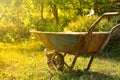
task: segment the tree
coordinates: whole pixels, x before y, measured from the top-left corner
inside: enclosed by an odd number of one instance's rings
[[[44,16],[43,18],[44,10],[44,4],[41,4],[41,12],[40,10],[41,14],[41,18],[43,21]]]
[[[55,5],[50,5],[52,10],[52,12],[54,16],[55,22],[58,23],[59,23],[58,11],[57,6],[58,5],[53,4]]]

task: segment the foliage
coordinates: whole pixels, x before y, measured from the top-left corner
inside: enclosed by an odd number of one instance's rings
[[[97,21],[98,16],[82,16],[81,18],[81,16],[75,21],[71,21],[68,25],[68,26],[64,28],[64,31],[68,32],[66,31],[75,32],[83,32],[88,31],[90,27],[95,21],[96,19]],[[116,26],[114,25],[118,23],[117,22],[116,20],[118,19],[114,20],[115,17],[112,17],[112,19],[111,17],[109,21],[107,18],[103,18],[97,25],[94,31],[99,31],[97,32],[104,31],[109,31],[113,28],[112,27]]]
[[[94,5],[96,9],[97,14],[101,15],[102,14],[106,12],[111,12],[118,11],[119,13],[120,9],[120,6],[115,3],[119,3],[119,0],[95,0],[94,4],[95,3]]]
[[[89,17],[91,20],[92,21],[87,20],[85,16],[86,15],[88,14],[90,10],[94,10],[96,6],[98,10],[98,12],[100,14],[109,10],[107,9],[102,10],[100,6],[106,5],[108,4],[115,3],[115,0],[102,0],[103,1],[97,0],[76,0],[0,0],[0,23],[0,29],[1,33],[0,34],[1,36],[0,41],[9,42],[21,41],[25,41],[29,39],[30,34],[29,31],[30,29],[34,29],[42,31],[63,31],[66,26],[70,28],[69,26],[73,27],[70,29],[75,29],[72,31],[87,31],[88,29],[88,28],[94,20],[93,19]],[[59,22],[56,25],[55,16],[57,17]],[[102,23],[101,25],[103,25],[102,27],[103,29],[104,24],[106,26],[106,24],[107,20],[103,20],[105,21],[105,24]],[[79,18],[83,19],[79,26],[79,24]],[[70,25],[74,23],[75,26],[78,26],[74,28],[74,27]],[[113,8],[112,8],[108,11],[113,11]],[[56,11],[58,14],[53,13]],[[99,32],[101,29],[101,28],[99,28]],[[76,21],[76,24],[73,22]],[[55,6],[57,7],[53,7],[53,5]],[[111,1],[111,3],[109,2]],[[117,11],[119,11],[118,9]],[[82,17],[79,17],[80,16]],[[94,16],[93,17],[94,19]],[[69,23],[70,22],[72,23]],[[78,29],[79,27],[79,30]]]
[[[30,26],[30,21],[31,17],[29,16],[32,15],[27,13],[30,12],[32,10],[32,6],[29,0],[29,5],[27,1],[19,0],[20,1],[15,0],[11,1],[8,1],[8,2],[6,1],[0,2],[1,14],[2,18],[1,16],[0,22],[1,21],[0,25],[1,37],[0,41],[11,42],[18,41],[16,40],[21,39],[21,41],[25,39],[28,39],[29,34],[28,32],[30,27],[27,26]],[[28,8],[26,7],[31,6]],[[2,5],[4,6],[1,6]]]
[[[56,80],[108,80],[119,80],[120,78],[120,65],[119,59],[120,61],[119,54],[119,46],[113,45],[112,40],[105,49],[103,55],[101,56],[97,56],[94,61],[95,61],[90,72],[84,72],[83,70],[83,66],[85,69],[87,62],[90,59],[88,57],[84,57],[78,58],[78,60],[75,65],[74,70],[72,73],[68,73],[68,70],[65,66],[62,72],[61,72],[50,70],[47,67],[47,63],[45,63],[46,59],[45,55],[43,53],[44,46],[42,43],[32,39],[33,37],[30,36],[29,29],[33,29],[41,31],[50,31],[48,32],[54,31],[58,32],[63,31],[73,31],[77,32],[82,31],[88,31],[88,30],[90,26],[98,17],[99,16],[94,16],[86,17],[90,10],[96,9],[94,8],[97,7],[98,11],[97,13],[100,14],[107,11],[119,11],[119,7],[117,10],[110,7],[101,8],[101,5],[107,5],[109,1],[115,2],[115,0],[0,0],[0,43],[0,56],[0,79],[3,80],[51,80],[49,79]],[[116,16],[108,21],[110,19],[103,19],[96,29],[94,30],[97,31],[110,30],[111,27],[116,24]],[[55,5],[58,12],[59,23],[56,24],[54,19],[53,10],[51,6],[52,6]],[[71,63],[71,58],[72,60],[74,56],[66,56],[65,60],[69,63]],[[42,6],[44,7],[43,12],[43,16],[42,13]],[[22,43],[17,43],[15,42],[19,41]],[[112,49],[116,50],[114,51],[110,50]],[[83,63],[79,63],[80,60]],[[80,69],[82,70],[77,70]]]

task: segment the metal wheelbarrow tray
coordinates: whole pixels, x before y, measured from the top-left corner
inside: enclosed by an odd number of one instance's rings
[[[47,46],[47,49],[45,49],[45,53],[47,57],[48,61],[47,62],[49,67],[59,70],[61,70],[63,68],[64,64],[68,67],[70,71],[72,70],[78,57],[83,54],[86,53],[91,55],[91,57],[90,59],[87,67],[86,70],[89,70],[91,65],[94,58],[94,55],[97,53],[101,53],[105,46],[108,42],[109,40],[112,36],[114,34],[120,29],[120,24],[118,24],[111,29],[111,31],[107,32],[93,32],[94,28],[95,28],[97,23],[105,16],[119,15],[120,13],[118,12],[112,12],[108,13],[105,13],[96,20],[91,26],[88,32],[47,32],[33,31],[29,31],[32,33],[41,41]],[[64,60],[64,58],[66,54],[70,54],[75,55],[71,65],[69,66]],[[63,53],[64,51],[64,55],[60,53]]]

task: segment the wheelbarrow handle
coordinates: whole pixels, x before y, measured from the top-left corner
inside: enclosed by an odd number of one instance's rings
[[[110,16],[119,15],[120,13],[118,12],[109,12],[105,13],[102,15],[106,16]]]
[[[91,26],[88,32],[87,37],[88,38],[92,33],[97,24],[100,22],[103,17],[108,16],[115,16],[120,14],[120,12],[108,12],[106,13],[105,13],[98,18]]]
[[[103,17],[108,16],[112,16],[119,15],[120,13],[118,12],[109,12],[105,13],[98,18],[91,26],[85,38],[85,40],[84,45],[85,43],[83,50],[84,51],[87,46],[88,46],[90,38],[94,29],[96,26],[100,21]],[[115,31],[114,29],[113,31]],[[112,31],[112,33],[113,33],[113,32]]]

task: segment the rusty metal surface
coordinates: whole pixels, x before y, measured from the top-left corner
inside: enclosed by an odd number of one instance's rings
[[[69,33],[61,32],[40,32],[36,31],[38,32],[31,32],[33,33],[37,36],[35,37],[38,37],[40,41],[42,41],[48,48],[58,50],[64,52],[66,52],[70,54],[76,54],[76,53],[81,51],[79,50],[82,50],[84,43],[86,34],[88,33],[86,32],[73,32]],[[93,32],[93,33],[89,41],[89,43],[87,47],[85,47],[85,49],[82,53],[97,52],[98,52],[102,45],[103,45],[109,34],[109,32]],[[79,54],[81,54],[80,52]]]
[[[99,52],[99,51],[101,48],[103,44],[104,44],[108,37],[109,33],[93,33],[89,41],[87,46],[86,47],[84,53],[85,51],[90,52]]]

